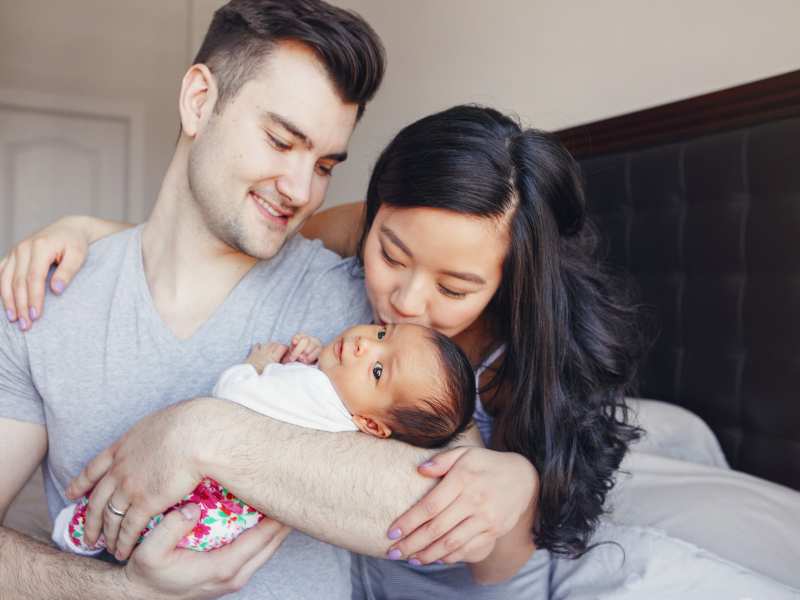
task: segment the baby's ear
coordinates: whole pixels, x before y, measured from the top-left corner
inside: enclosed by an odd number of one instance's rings
[[[378,419],[373,419],[372,417],[360,415],[353,415],[353,420],[359,430],[366,434],[381,438],[387,438],[391,436],[392,432],[390,427],[385,423]]]

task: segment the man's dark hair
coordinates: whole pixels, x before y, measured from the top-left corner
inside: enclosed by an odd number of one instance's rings
[[[436,393],[412,405],[394,406],[390,412],[390,424],[392,428],[392,438],[420,447],[429,448],[441,447],[465,430],[471,421],[475,406],[476,390],[475,376],[470,363],[463,351],[448,337],[434,330],[429,330],[430,340],[437,350],[440,369],[440,386]]]
[[[382,80],[385,69],[385,52],[379,37],[371,27],[357,14],[331,5],[321,0],[232,0],[216,11],[194,63],[204,63],[217,79],[219,94],[215,111],[220,112],[227,101],[235,97],[244,83],[251,79],[266,58],[280,41],[293,41],[302,43],[314,51],[344,102],[358,104],[358,119],[362,115],[366,104],[375,94]]]

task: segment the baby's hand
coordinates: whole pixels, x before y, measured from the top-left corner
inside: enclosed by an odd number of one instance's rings
[[[268,344],[255,344],[252,348],[250,353],[246,360],[246,362],[254,366],[260,375],[262,373],[267,364],[280,363],[282,358],[287,354],[288,346],[274,342]]]
[[[292,338],[290,349],[284,357],[282,362],[287,363],[297,361],[306,364],[312,364],[318,360],[322,349],[322,344],[320,340],[314,337],[299,333]]]

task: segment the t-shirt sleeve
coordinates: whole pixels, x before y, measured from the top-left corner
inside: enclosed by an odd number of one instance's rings
[[[305,308],[300,319],[300,325],[297,330],[317,337],[326,345],[339,333],[352,325],[372,322],[372,314],[364,288],[364,281],[351,261],[342,261],[317,275],[304,292]]]
[[[0,417],[40,424],[45,424],[43,402],[33,383],[29,360],[28,349],[24,335],[18,328],[16,324],[11,323],[0,315]]]

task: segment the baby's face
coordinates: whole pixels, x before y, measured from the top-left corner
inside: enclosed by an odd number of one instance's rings
[[[319,360],[319,368],[329,377],[350,413],[356,417],[364,417],[372,420],[378,429],[367,433],[387,437],[391,432],[380,431],[380,426],[386,427],[386,417],[390,408],[400,402],[410,402],[430,395],[435,391],[441,367],[436,348],[426,327],[408,324],[390,324],[385,326],[371,325],[358,325],[347,330],[322,350]],[[358,419],[354,419],[359,427],[364,430]]]

